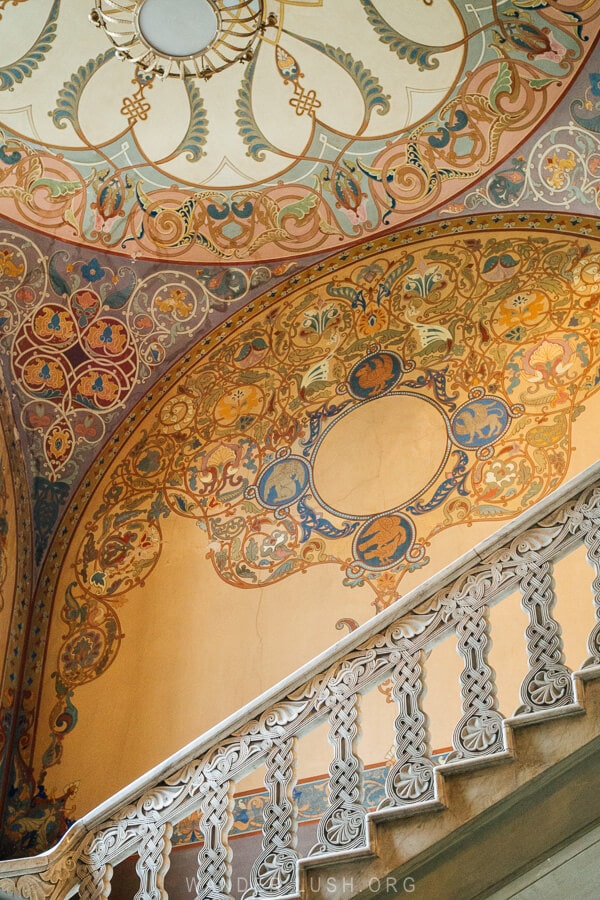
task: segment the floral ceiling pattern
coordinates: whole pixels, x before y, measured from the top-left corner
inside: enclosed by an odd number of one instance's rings
[[[49,721],[27,722],[43,759],[41,780],[62,761],[63,747],[79,724],[78,693],[102,677],[129,644],[119,618],[130,593],[141,584],[148,590],[164,549],[163,532],[167,519],[181,517],[194,521],[205,535],[208,563],[225,584],[248,591],[318,566],[335,568],[343,586],[368,586],[379,610],[396,598],[407,573],[428,567],[440,534],[455,526],[512,517],[562,482],[572,457],[575,430],[585,428],[587,406],[600,387],[600,329],[595,312],[600,298],[600,244],[595,220],[522,215],[479,218],[477,235],[444,225],[428,226],[420,238],[400,232],[315,267],[229,317],[212,336],[210,345],[200,346],[173,369],[170,388],[152,401],[141,402],[117,432],[68,511],[72,525],[45,568],[45,596],[54,596],[53,608],[44,605],[35,621],[36,646],[47,644],[50,625],[56,635],[44,664],[32,644],[29,689],[32,701],[44,684],[43,670],[53,671],[54,697]],[[373,495],[364,461],[368,432],[359,418],[377,409],[370,431],[391,419],[399,436],[390,453],[407,461],[389,481],[396,494]],[[338,452],[334,477],[326,466],[328,438],[343,444],[345,456],[359,455],[350,477],[369,486],[366,497],[348,490]],[[25,839],[22,807],[31,801],[32,789],[24,784],[11,808],[9,831],[15,844]],[[72,803],[73,789],[35,807],[50,819],[49,830],[65,827],[59,812]],[[74,563],[64,595],[51,588],[68,557]],[[419,447],[419,427],[427,430],[429,471],[422,452],[411,460],[411,439]],[[26,771],[30,748],[16,771]],[[77,513],[88,502],[94,513]]]

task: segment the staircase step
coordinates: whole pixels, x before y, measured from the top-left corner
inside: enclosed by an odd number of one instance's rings
[[[571,837],[593,826],[600,816],[600,682],[595,671],[575,675],[577,703],[552,711],[552,715],[535,713],[505,722],[511,753],[444,765],[437,770],[439,800],[400,810],[384,810],[369,814],[369,844],[366,850],[350,851],[334,861],[324,856],[300,861],[300,896],[305,900],[374,900],[378,897],[408,894],[428,900],[477,900],[510,878],[511,874],[534,864]]]

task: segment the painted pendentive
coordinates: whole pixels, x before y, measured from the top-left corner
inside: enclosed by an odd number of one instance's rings
[[[20,228],[0,229],[0,346],[4,354],[6,379],[12,383],[15,416],[28,452],[38,566],[41,562],[59,516],[84,470],[130,404],[165,371],[182,350],[270,284],[278,282],[296,268],[294,263],[285,263],[187,269],[124,261],[111,256],[60,245]]]

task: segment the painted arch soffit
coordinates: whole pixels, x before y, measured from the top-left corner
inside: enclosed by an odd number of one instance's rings
[[[572,460],[574,430],[600,384],[600,341],[595,310],[600,300],[600,240],[594,219],[524,214],[479,218],[477,235],[465,229],[465,220],[425,227],[420,240],[398,233],[339,255],[248,305],[198,345],[196,353],[170,370],[170,383],[137,407],[92,470],[75,508],[87,508],[78,522],[72,512],[70,536],[56,539],[44,573],[49,592],[61,575],[52,618],[65,629],[57,654],[48,663],[57,674],[56,722],[44,766],[59,762],[66,721],[76,722],[76,688],[100,676],[116,657],[123,638],[117,612],[135,586],[149,583],[163,553],[162,530],[170,517],[186,517],[203,532],[207,563],[226,584],[243,591],[283,581],[316,566],[334,566],[344,587],[369,586],[378,609],[395,599],[407,574],[430,565],[438,534],[457,525],[501,521],[514,516],[561,484]],[[364,461],[386,451],[404,465],[382,465],[386,478],[365,470]]]
[[[13,402],[13,410],[29,472],[36,541],[36,560],[39,565],[62,508],[106,439],[144,391],[149,389],[178,357],[237,308],[298,268],[297,262],[195,267],[123,259],[112,254],[53,240],[15,224],[0,221],[0,360]]]
[[[18,0],[0,3],[0,213],[67,240],[130,255],[196,261],[270,259],[334,249],[402,223],[447,202],[489,171],[530,134],[564,93],[594,44],[600,0],[517,0],[477,4],[447,0],[417,0],[401,9],[393,0],[347,0],[342,17],[333,0],[260,1],[266,26],[257,35],[251,60],[218,73],[211,80],[160,78],[128,61],[118,60],[107,36],[88,21],[92,0]]]

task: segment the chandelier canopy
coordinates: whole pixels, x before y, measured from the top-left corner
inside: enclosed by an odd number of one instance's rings
[[[94,7],[90,13],[90,20],[98,27],[103,29],[116,49],[119,58],[131,61],[149,73],[179,78],[198,77],[207,79],[237,62],[252,60],[254,43],[266,26],[275,24],[275,17],[271,14],[265,22],[263,0],[178,0],[177,4],[169,0],[94,0]]]

